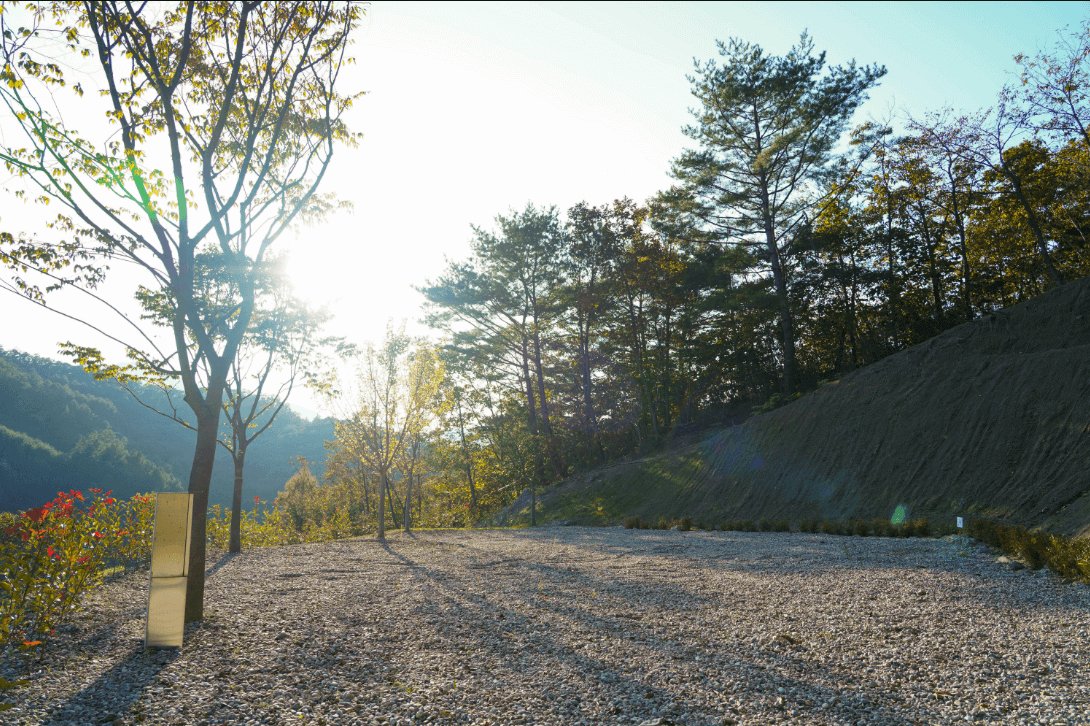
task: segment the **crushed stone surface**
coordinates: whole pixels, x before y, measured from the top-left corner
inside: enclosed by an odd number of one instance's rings
[[[189,626],[181,651],[142,652],[148,573],[135,573],[101,587],[47,649],[32,657],[7,652],[0,661],[0,676],[31,681],[0,696],[15,707],[0,714],[0,721],[15,724],[360,724],[393,726],[415,724],[1088,724],[1090,715],[1090,586],[1064,583],[1048,571],[1014,570],[985,547],[963,538],[907,540],[801,534],[645,531],[616,528],[541,527],[537,529],[395,533],[384,546],[371,539],[248,550],[234,557],[210,551],[205,621]]]

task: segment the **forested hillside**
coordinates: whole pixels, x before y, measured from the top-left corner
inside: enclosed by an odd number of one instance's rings
[[[193,432],[137,403],[129,393],[114,382],[97,382],[79,367],[0,348],[0,510],[20,510],[43,503],[61,489],[103,488],[125,497],[137,492],[183,490],[192,460]],[[321,475],[325,459],[324,440],[334,437],[330,420],[305,421],[286,407],[271,427],[253,445],[247,456],[244,496],[272,500],[294,472],[294,456],[306,457]],[[231,459],[221,450],[217,457],[210,499],[213,504],[229,505],[233,471]],[[141,393],[147,402],[159,401],[153,388]],[[189,415],[183,406],[178,413]]]
[[[1090,22],[1051,55],[1018,56],[1023,83],[999,90],[994,108],[960,112],[947,109],[881,122],[853,118],[886,71],[880,65],[829,66],[805,33],[788,55],[775,56],[737,38],[720,44],[720,58],[701,65],[690,81],[697,104],[687,133],[694,145],[672,161],[673,186],[641,202],[628,199],[582,201],[565,210],[532,203],[496,216],[492,226],[473,226],[469,254],[417,288],[425,296],[425,321],[444,338],[445,394],[442,414],[429,439],[425,465],[409,457],[399,475],[427,473],[412,495],[424,520],[463,525],[509,501],[526,488],[541,492],[576,473],[646,456],[791,402],[831,381],[845,380],[950,331],[988,318],[1090,274],[1090,120],[1078,94],[1089,78]],[[359,435],[337,440],[332,481],[369,511],[384,474],[364,460]],[[841,414],[851,422],[866,407],[898,415],[888,402],[857,397]],[[917,392],[925,401],[948,389],[936,373],[934,389]]]
[[[541,503],[543,520],[574,518],[584,522],[615,522],[632,515],[648,519],[689,516],[712,526],[731,519],[785,518],[790,520],[922,517],[950,526],[957,516],[993,518],[1069,536],[1090,536],[1090,488],[1086,476],[1090,460],[1090,281],[1089,276],[1051,291],[1031,301],[996,312],[833,381],[793,403],[707,437],[702,442],[662,455],[572,479],[546,494]],[[508,513],[508,519],[528,516],[525,500]]]

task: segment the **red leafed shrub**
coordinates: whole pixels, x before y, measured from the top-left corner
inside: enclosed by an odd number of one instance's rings
[[[100,581],[103,571],[109,568],[139,566],[149,559],[154,503],[152,495],[138,495],[123,503],[100,490],[89,490],[94,498],[88,503],[81,491],[71,490],[67,493],[59,492],[54,500],[18,515],[4,515],[0,545],[0,646],[14,646],[24,650],[42,643],[67,616],[78,609],[81,596]]]

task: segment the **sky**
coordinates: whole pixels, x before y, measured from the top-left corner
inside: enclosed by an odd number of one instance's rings
[[[693,61],[718,58],[716,41],[737,37],[778,56],[788,51],[806,29],[829,64],[885,64],[888,72],[854,120],[923,113],[945,107],[968,112],[990,106],[1002,85],[1017,79],[1013,54],[1049,47],[1062,26],[1076,27],[1090,12],[1090,3],[516,3],[403,3],[374,1],[351,47],[356,61],[342,79],[342,92],[366,91],[345,118],[351,128],[364,134],[357,148],[338,151],[321,188],[354,205],[284,243],[297,292],[316,303],[327,303],[335,316],[326,330],[358,344],[381,340],[388,320],[406,320],[412,334],[429,333],[420,323],[422,297],[412,288],[440,275],[449,261],[467,258],[473,225],[491,230],[495,216],[533,205],[565,210],[582,200],[597,206],[627,196],[639,202],[670,186],[669,163],[692,144],[681,128],[691,122]],[[0,345],[58,359],[59,341],[102,346],[108,357],[118,351],[93,330],[6,293],[0,293]],[[72,293],[57,296],[55,307],[111,330],[112,316]],[[32,229],[45,221],[43,209],[14,208],[8,199],[0,204],[0,226]],[[130,305],[134,279],[122,271],[101,295],[119,306]],[[291,400],[305,412],[319,407],[307,391],[298,391]],[[69,123],[80,111],[66,108]],[[9,131],[1,140],[15,145]]]

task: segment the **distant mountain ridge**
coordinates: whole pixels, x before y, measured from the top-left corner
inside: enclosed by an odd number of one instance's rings
[[[97,382],[79,367],[0,347],[0,511],[16,511],[35,506],[53,497],[58,490],[97,488],[111,489],[123,497],[139,492],[186,489],[193,452],[194,432],[140,405],[128,392],[112,382]],[[318,476],[324,472],[325,440],[334,438],[332,420],[317,418],[309,422],[290,409],[290,402],[273,424],[247,451],[243,499],[250,505],[254,495],[270,501],[294,472],[294,456],[305,456]],[[218,449],[209,504],[229,505],[233,483],[233,467],[227,452]],[[154,400],[155,389],[148,389],[149,400]]]

